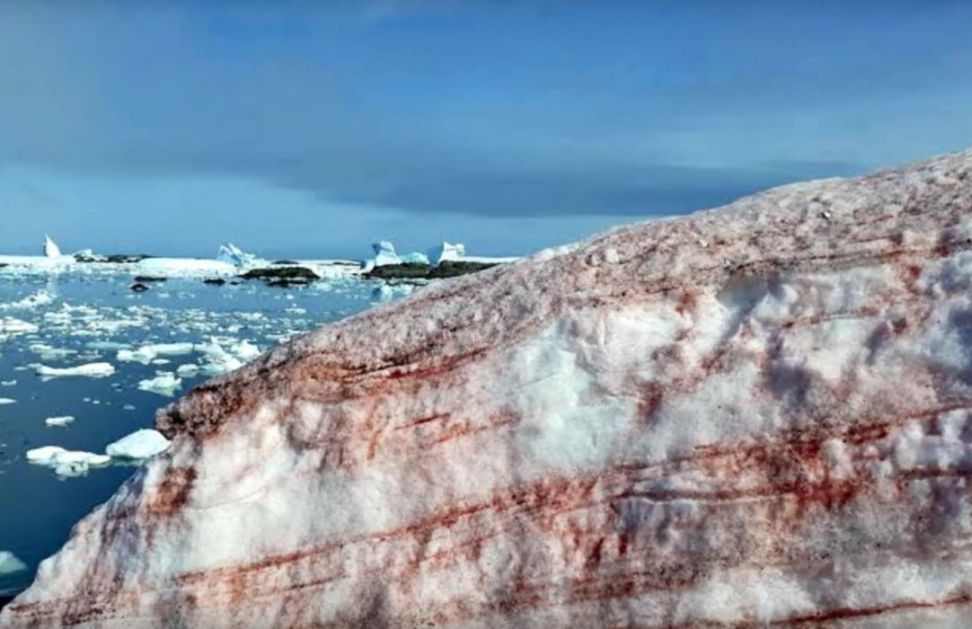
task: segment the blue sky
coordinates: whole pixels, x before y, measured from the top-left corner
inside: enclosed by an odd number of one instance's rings
[[[0,252],[37,252],[44,232],[50,232],[65,248],[210,256],[227,239],[270,256],[364,256],[370,241],[389,237],[405,248],[424,248],[443,238],[464,241],[474,253],[522,253],[578,238],[617,224],[714,206],[768,186],[808,178],[846,175],[972,146],[972,2],[461,2],[409,1],[339,2],[40,2],[11,0],[0,7]]]

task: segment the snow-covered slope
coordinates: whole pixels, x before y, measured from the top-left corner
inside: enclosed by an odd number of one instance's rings
[[[76,528],[63,551],[43,564],[35,584],[0,615],[0,626],[225,627],[448,627],[969,626],[972,612],[972,151],[854,180],[829,180],[780,188],[692,217],[626,228],[501,268],[452,280],[287,344],[229,376],[199,388],[159,416],[157,424],[173,443]]]

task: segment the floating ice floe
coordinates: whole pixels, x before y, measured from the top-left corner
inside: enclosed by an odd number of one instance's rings
[[[183,364],[178,367],[176,371],[176,375],[181,378],[190,378],[194,377],[199,374],[200,370],[200,366],[195,364]]]
[[[86,343],[85,348],[96,351],[117,351],[125,349],[129,349],[131,345],[127,343],[104,341],[94,341]]]
[[[28,348],[31,352],[36,354],[43,360],[48,361],[61,359],[78,353],[76,350],[61,348],[56,348],[47,344],[41,343],[30,344]]]
[[[204,363],[201,367],[202,372],[209,376],[216,376],[225,374],[235,370],[259,356],[261,352],[260,348],[246,340],[239,341],[213,337],[209,343],[195,345],[196,351],[204,356]]]
[[[142,346],[136,350],[122,349],[117,352],[116,359],[122,362],[138,362],[146,365],[151,363],[156,360],[161,356],[177,356],[186,355],[192,353],[194,349],[194,344],[187,342],[180,343],[156,344]]]
[[[20,310],[33,309],[50,305],[54,302],[54,295],[50,292],[46,290],[41,290],[33,294],[23,298],[17,301],[4,304],[0,304],[0,310],[8,311],[11,310]]]
[[[96,378],[112,376],[115,372],[115,368],[109,363],[101,362],[89,363],[67,368],[55,368],[42,365],[38,365],[35,370],[36,374],[44,378],[67,377],[91,377]]]
[[[45,424],[48,426],[65,426],[75,421],[75,418],[72,416],[59,416],[55,417],[45,418]]]
[[[33,323],[9,317],[0,318],[0,336],[5,335],[11,336],[21,334],[32,334],[39,331],[39,327]]]
[[[26,569],[27,566],[10,551],[0,551],[0,576],[19,572]]]
[[[106,454],[114,458],[135,459],[139,460],[149,458],[166,450],[171,442],[156,430],[148,429],[140,429],[106,446]]]
[[[154,393],[168,397],[172,397],[181,386],[182,382],[174,373],[170,372],[159,371],[154,378],[142,380],[138,383],[138,389],[144,391]]]
[[[28,450],[25,455],[28,462],[54,469],[56,474],[67,477],[83,475],[92,467],[106,466],[111,460],[111,456],[82,451],[71,451],[58,446],[44,446]]]
[[[16,403],[16,400],[10,398],[6,398],[0,397],[0,405],[8,405]]]
[[[382,301],[389,301],[411,295],[415,288],[413,284],[397,284],[395,285],[384,283],[373,290],[373,297]]]
[[[62,257],[62,253],[58,245],[47,235],[45,235],[45,242],[43,250],[45,257],[50,258],[58,258]]]

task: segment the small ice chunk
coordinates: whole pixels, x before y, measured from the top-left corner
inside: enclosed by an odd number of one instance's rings
[[[10,551],[0,551],[0,576],[15,573],[26,569],[27,566]]]
[[[143,391],[154,393],[168,397],[172,397],[181,386],[182,381],[172,372],[168,372],[158,371],[155,378],[139,381],[138,388]]]
[[[37,375],[45,378],[66,377],[91,377],[96,378],[112,376],[115,372],[115,368],[109,363],[102,362],[98,363],[90,363],[68,368],[55,368],[42,365],[37,366],[36,371]]]
[[[106,446],[106,454],[114,458],[139,459],[146,459],[166,450],[171,442],[156,430],[148,429],[140,429]]]
[[[38,332],[39,328],[37,325],[21,320],[9,317],[0,318],[0,334],[32,334]]]
[[[59,476],[76,476],[86,473],[90,467],[102,466],[108,464],[111,460],[110,456],[81,451],[70,451],[58,446],[45,446],[38,448],[26,451],[26,457],[28,461],[35,464],[53,468]]]
[[[76,420],[73,416],[57,416],[45,419],[45,424],[48,426],[65,426],[70,423]]]
[[[181,378],[190,378],[194,377],[199,374],[200,368],[198,365],[192,364],[183,364],[178,367],[175,374]]]
[[[6,398],[0,397],[0,405],[7,405],[16,403],[16,400],[10,398]]]

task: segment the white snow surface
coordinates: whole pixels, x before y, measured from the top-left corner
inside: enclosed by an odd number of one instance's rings
[[[77,527],[63,550],[41,565],[34,585],[0,614],[2,627],[58,626],[80,617],[92,627],[165,626],[177,609],[179,625],[214,627],[358,626],[484,628],[727,626],[957,627],[972,626],[972,507],[968,487],[972,426],[972,151],[861,178],[791,185],[682,219],[622,228],[569,247],[550,250],[499,270],[433,285],[400,304],[380,307],[297,339],[187,396],[157,416],[157,428],[173,442]]]

